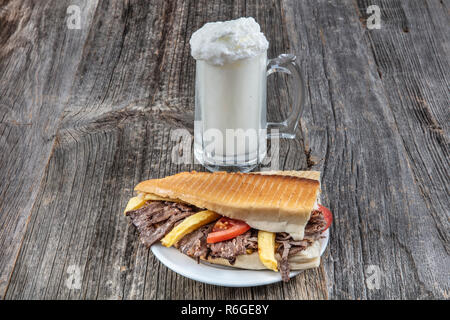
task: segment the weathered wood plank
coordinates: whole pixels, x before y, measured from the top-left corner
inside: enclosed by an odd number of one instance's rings
[[[310,6],[304,2],[297,2],[286,10],[290,21],[300,33],[300,37],[293,37],[296,49],[301,50],[309,86],[309,109],[304,117],[313,157],[324,159],[318,166],[323,172],[323,185],[325,200],[335,214],[335,223],[331,230],[333,235],[330,247],[330,259],[324,261],[331,298],[428,298],[448,296],[449,286],[448,268],[449,256],[445,248],[448,244],[448,165],[445,147],[441,144],[434,151],[441,176],[419,182],[411,163],[423,164],[423,170],[434,162],[420,160],[428,151],[417,150],[413,160],[405,144],[412,143],[429,144],[417,135],[399,127],[398,121],[410,120],[411,105],[397,102],[405,98],[406,87],[394,91],[391,83],[380,78],[377,55],[382,54],[387,63],[399,61],[408,66],[390,65],[391,69],[381,71],[383,75],[390,72],[398,82],[407,78],[413,83],[423,83],[422,74],[410,59],[433,62],[430,57],[437,59],[435,52],[417,52],[413,57],[409,52],[414,43],[421,43],[433,33],[426,24],[405,36],[402,28],[392,27],[390,23],[398,24],[398,17],[383,16],[385,22],[381,30],[368,31],[360,22],[360,12],[365,12],[369,2],[353,7],[350,1],[341,6],[323,1]],[[367,267],[375,264],[382,272],[381,290],[368,290],[365,282],[368,275]],[[439,189],[432,202],[440,207],[433,209],[424,198],[423,186],[433,188]],[[448,97],[442,96],[433,106],[448,118]],[[383,14],[402,7],[404,2],[379,3]],[[408,11],[411,20],[422,15],[419,10],[425,3],[412,1],[407,3],[421,3],[418,9]],[[434,77],[436,91],[443,90],[441,84],[448,82],[444,77]],[[418,121],[413,127],[424,128],[428,124]],[[406,41],[398,38],[405,38],[417,32],[417,36]],[[433,66],[438,69],[447,62],[441,61]],[[381,51],[385,48],[397,51],[386,54]],[[448,56],[441,50],[437,55],[442,58]],[[422,108],[417,103],[412,105],[418,112]],[[372,45],[366,46],[368,39],[372,41]]]
[[[380,32],[368,32],[367,37],[374,55],[374,61],[380,77],[396,129],[401,137],[402,153],[412,179],[411,183],[414,193],[408,192],[408,196],[416,198],[409,202],[409,207],[416,209],[408,211],[408,215],[415,218],[408,218],[409,225],[407,230],[412,236],[400,234],[398,241],[401,246],[406,245],[413,266],[424,297],[437,296],[443,298],[448,296],[450,288],[450,241],[450,217],[449,196],[450,192],[449,131],[450,117],[449,108],[450,94],[448,90],[449,51],[448,44],[448,36],[450,29],[448,10],[442,1],[394,1],[379,1],[379,6],[385,14],[384,18],[386,22]],[[411,297],[420,296],[416,293],[407,292]],[[366,5],[367,1],[360,1],[362,6]],[[411,238],[416,239],[411,246]],[[414,203],[421,204],[417,208]]]
[[[1,156],[0,185],[0,223],[1,227],[0,242],[0,297],[4,297],[32,211],[40,204],[36,202],[39,189],[45,187],[44,173],[53,149],[56,131],[62,111],[68,98],[76,67],[81,57],[84,42],[88,29],[78,32],[66,29],[65,15],[68,4],[61,1],[54,3],[50,1],[41,1],[37,6],[31,1],[2,2],[0,13],[0,152]],[[88,26],[97,1],[90,1],[79,6]]]

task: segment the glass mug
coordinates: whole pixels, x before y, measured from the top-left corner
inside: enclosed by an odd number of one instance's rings
[[[279,137],[293,139],[302,112],[305,92],[304,83],[298,66],[295,61],[297,56],[289,54],[282,54],[274,59],[267,60],[267,51],[258,56],[219,66],[209,64],[201,60],[196,60],[195,101],[194,143],[194,154],[197,160],[210,171],[234,171],[247,172],[252,170],[262,162],[267,153],[267,139],[275,135]],[[266,83],[267,76],[277,72],[285,73],[294,76],[294,84],[299,87],[294,93],[292,110],[287,118],[279,123],[267,122]],[[269,129],[278,133],[268,133]]]

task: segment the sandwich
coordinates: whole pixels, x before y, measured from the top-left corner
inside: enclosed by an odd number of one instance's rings
[[[281,273],[282,281],[289,281],[289,271],[318,267],[320,263],[320,239],[324,237],[323,232],[330,226],[332,219],[331,212],[320,204],[320,171],[278,171],[251,173],[201,172],[192,171],[180,173],[160,179],[153,179],[141,182],[135,188],[137,195],[129,200],[125,212],[139,233],[139,238],[144,245],[149,247],[158,242],[167,247],[175,247],[184,254],[199,261],[203,260],[210,263],[245,269],[262,270],[268,269]]]

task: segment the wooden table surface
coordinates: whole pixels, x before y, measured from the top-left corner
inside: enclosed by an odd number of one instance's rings
[[[292,299],[448,299],[450,295],[449,97],[449,1],[390,0],[188,1],[62,0],[44,1],[2,0],[0,6],[0,294],[3,299]],[[175,164],[171,157],[178,142],[172,138],[174,130],[182,128],[192,131],[193,123],[195,62],[190,56],[189,37],[206,22],[236,18],[242,16],[254,16],[270,42],[269,55],[273,57],[282,52],[296,53],[307,87],[305,110],[295,140],[281,140],[280,145],[280,168],[287,170],[322,170],[322,201],[335,213],[330,242],[319,268],[303,272],[290,282],[251,288],[225,288],[195,282],[170,271],[139,243],[136,231],[121,214],[138,181],[193,169],[202,170],[198,164]],[[282,119],[284,112],[276,110],[288,97],[281,78],[269,81],[269,118]],[[381,11],[381,29],[368,29],[368,5],[378,5]],[[69,5],[76,5],[80,14],[80,28],[73,29],[73,9]]]

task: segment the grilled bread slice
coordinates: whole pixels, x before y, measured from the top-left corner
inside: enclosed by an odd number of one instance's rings
[[[300,270],[314,268],[320,266],[320,254],[321,246],[320,241],[316,241],[306,249],[295,254],[289,257],[289,266],[291,270]],[[234,264],[230,264],[230,262],[226,259],[220,258],[216,258],[208,257],[206,261],[211,263],[225,266],[230,267],[253,270],[268,270],[266,266],[261,262],[257,252],[254,252],[250,254],[241,255],[237,256]],[[276,256],[279,261],[281,258],[277,253]],[[204,258],[200,259],[205,260]]]
[[[192,171],[180,173],[160,179],[153,179],[141,182],[135,187],[136,191],[173,199],[177,199],[205,209],[211,210],[228,217],[245,221],[253,228],[273,232],[287,232],[296,240],[303,239],[305,227],[310,217],[311,212],[318,198],[320,190],[320,173],[315,171],[281,171],[254,173],[235,173],[217,172],[213,173]]]

